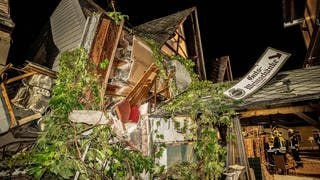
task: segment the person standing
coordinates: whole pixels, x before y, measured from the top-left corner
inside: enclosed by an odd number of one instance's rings
[[[295,132],[294,133],[293,129],[289,129],[288,132],[289,137],[289,141],[288,146],[289,144],[289,149],[297,165],[297,167],[303,167],[303,164],[300,157],[299,148],[298,150],[299,142]]]
[[[273,149],[275,150],[275,154],[281,155],[283,156],[285,161],[286,161],[286,157],[285,154],[287,150],[286,149],[285,143],[286,144],[285,140],[282,136],[282,135],[278,130],[274,130],[273,132],[274,136],[274,144]]]
[[[320,152],[320,135],[317,133],[314,137],[314,141],[315,141],[319,148],[318,149]]]

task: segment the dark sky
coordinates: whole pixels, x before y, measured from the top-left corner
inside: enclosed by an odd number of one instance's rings
[[[129,19],[125,25],[131,27],[153,19],[162,17],[190,7],[196,6],[198,11],[203,50],[205,58],[209,65],[211,61],[220,56],[229,55],[231,62],[233,74],[235,78],[245,75],[251,68],[267,47],[272,47],[292,54],[292,55],[281,70],[301,68],[305,53],[305,48],[301,33],[298,26],[287,28],[283,28],[282,15],[282,5],[280,0],[262,0],[258,1],[254,0],[243,1],[225,0],[221,1],[195,0],[164,0],[154,1],[124,0],[116,0],[117,10],[125,14],[129,15]],[[13,33],[13,44],[10,53],[9,61],[16,62],[21,62],[27,58],[27,52],[31,42],[35,39],[41,28],[45,23],[56,6],[59,0],[30,0],[26,1],[16,0],[11,0],[11,12],[13,20],[16,24],[16,28]],[[107,0],[97,0],[95,1],[106,8]],[[208,72],[211,66],[206,66]]]

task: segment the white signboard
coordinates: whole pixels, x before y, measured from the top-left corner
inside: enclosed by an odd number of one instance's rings
[[[223,93],[228,97],[233,98],[233,99],[238,100],[246,97],[260,88],[274,76],[290,56],[291,54],[284,52],[268,47],[266,50],[253,67],[247,75],[240,81],[232,87]]]

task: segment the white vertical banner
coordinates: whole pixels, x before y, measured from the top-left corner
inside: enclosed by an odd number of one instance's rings
[[[259,89],[266,83],[275,75],[290,56],[292,54],[285,52],[269,47],[266,50],[255,64],[247,74],[236,84],[224,92],[224,95],[233,99],[237,100],[242,99],[253,93]]]

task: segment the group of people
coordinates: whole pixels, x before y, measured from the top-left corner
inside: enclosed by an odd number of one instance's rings
[[[303,167],[303,164],[300,157],[299,148],[299,141],[297,135],[294,131],[293,129],[289,129],[288,132],[288,139],[285,139],[282,135],[282,133],[275,129],[274,128],[271,135],[265,144],[265,149],[267,153],[267,157],[270,164],[273,164],[273,155],[283,155],[284,157],[285,162],[289,164],[289,161],[293,161],[292,163],[297,167]]]

